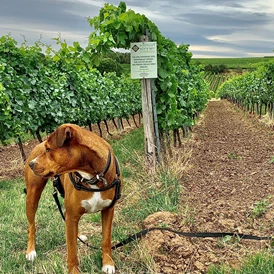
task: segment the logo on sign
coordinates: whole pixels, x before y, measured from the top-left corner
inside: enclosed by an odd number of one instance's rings
[[[136,45],[135,45],[132,47],[132,51],[133,49],[136,53],[139,49],[140,48]]]

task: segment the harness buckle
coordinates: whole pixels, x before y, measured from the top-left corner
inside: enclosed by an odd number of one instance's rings
[[[75,172],[75,178],[77,183],[80,182],[80,184],[83,180],[83,177],[78,176],[77,172],[76,174]]]
[[[105,187],[108,185],[107,180],[103,177],[100,178],[100,179],[103,183]]]

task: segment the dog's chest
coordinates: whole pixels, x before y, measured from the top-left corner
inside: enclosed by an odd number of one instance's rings
[[[92,197],[90,199],[86,200],[82,200],[81,203],[83,208],[85,208],[86,212],[89,213],[94,213],[102,210],[110,205],[112,201],[109,199],[103,200],[100,192],[94,192]]]

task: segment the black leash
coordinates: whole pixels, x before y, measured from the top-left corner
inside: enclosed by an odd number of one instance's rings
[[[228,236],[235,237],[239,239],[252,240],[256,240],[260,241],[265,240],[273,240],[273,237],[267,236],[264,237],[251,235],[247,234],[238,233],[226,232],[184,232],[178,231],[168,228],[153,227],[141,231],[128,237],[127,239],[123,240],[112,247],[112,249],[115,249],[127,244],[133,241],[141,239],[141,238],[147,234],[152,231],[158,230],[159,231],[167,231],[178,235],[187,237],[204,238],[222,238]]]
[[[169,228],[153,227],[151,228],[145,229],[137,233],[132,235],[116,244],[110,248],[113,250],[140,239],[150,232],[158,230],[159,231],[166,231],[182,236],[186,237],[205,238],[222,238],[228,236],[234,237],[239,239],[242,240],[242,239],[247,240],[255,240],[259,241],[266,240],[273,240],[273,237],[269,236],[258,236],[247,234],[228,232],[183,232],[174,230]],[[53,196],[63,219],[65,222],[65,217],[62,211],[62,210],[58,197],[58,193],[56,189],[53,193]],[[79,238],[77,239],[90,248],[99,249],[98,247],[92,246],[88,244],[78,237]]]

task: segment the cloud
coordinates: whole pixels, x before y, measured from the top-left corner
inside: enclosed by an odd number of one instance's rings
[[[154,22],[165,37],[169,38],[178,44],[189,44],[194,56],[222,56],[241,57],[253,55],[257,52],[259,56],[272,54],[273,46],[274,12],[274,1],[245,0],[241,1],[231,0],[220,1],[210,0],[126,0],[127,8],[141,14],[145,14],[150,20]],[[100,0],[1,0],[0,17],[0,36],[10,33],[17,40],[22,41],[23,34],[31,45],[42,36],[45,43],[54,44],[52,38],[56,38],[58,34],[69,43],[77,40],[85,47],[89,34],[93,31],[87,21],[87,17],[93,17],[98,15],[100,9],[106,1]],[[109,0],[108,3],[118,5],[121,0]]]

